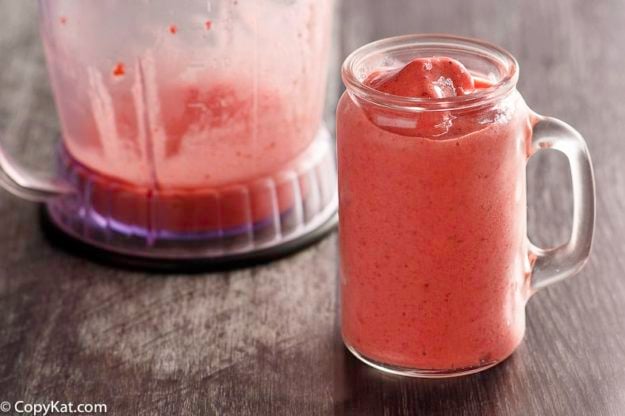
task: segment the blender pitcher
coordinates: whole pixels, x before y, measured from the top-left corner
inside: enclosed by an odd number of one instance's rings
[[[132,256],[173,259],[220,259],[280,251],[334,224],[337,203],[334,145],[322,122],[333,7],[333,0],[198,0],[104,1],[40,0],[40,26],[63,137],[58,153],[58,177],[43,180],[26,172],[0,151],[3,185],[15,194],[46,203],[48,216],[56,227],[75,238],[101,249]]]

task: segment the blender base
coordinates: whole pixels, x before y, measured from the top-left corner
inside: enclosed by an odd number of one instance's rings
[[[326,130],[322,129],[309,148],[295,160],[272,174],[249,182],[217,188],[193,190],[178,190],[140,189],[115,181],[89,169],[75,160],[62,148],[59,153],[60,174],[73,184],[77,193],[48,202],[42,216],[43,229],[52,241],[61,243],[62,247],[95,260],[126,267],[166,271],[228,269],[266,262],[292,253],[317,241],[333,230],[337,223],[338,194],[336,184],[336,167],[334,157],[334,142]]]
[[[223,271],[251,267],[264,264],[290,256],[322,240],[334,231],[338,223],[338,215],[336,211],[324,222],[310,232],[292,240],[284,242],[275,246],[240,254],[234,254],[217,257],[171,259],[129,255],[92,244],[69,232],[59,227],[51,217],[48,210],[42,206],[40,213],[40,223],[45,236],[53,244],[70,254],[80,256],[104,265],[134,270],[139,270],[160,273],[194,273],[212,271]]]

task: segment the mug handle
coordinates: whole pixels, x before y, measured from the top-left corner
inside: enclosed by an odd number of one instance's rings
[[[45,202],[54,198],[68,195],[74,193],[74,188],[68,183],[59,178],[50,176],[48,177],[30,172],[18,163],[5,151],[0,142],[0,186],[12,194],[24,199],[35,202]]]
[[[572,231],[568,242],[556,248],[546,249],[539,248],[530,242],[530,255],[533,262],[533,270],[531,287],[533,294],[538,290],[569,277],[579,272],[588,260],[593,239],[595,219],[595,184],[591,158],[585,141],[579,132],[569,125],[557,119],[550,117],[537,116],[533,131],[531,156],[542,150],[553,149],[562,153],[568,158],[571,174],[574,205]]]

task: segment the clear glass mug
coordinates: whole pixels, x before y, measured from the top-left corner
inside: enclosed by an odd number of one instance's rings
[[[346,346],[359,358],[373,367],[392,373],[422,377],[445,377],[479,372],[502,361],[518,347],[525,332],[525,303],[537,290],[577,273],[588,259],[593,235],[595,206],[593,170],[585,142],[579,133],[561,121],[532,113],[516,89],[519,67],[513,56],[498,47],[480,41],[450,36],[414,35],[383,40],[364,46],[347,58],[342,71],[347,90],[339,102],[337,116],[340,216],[341,288],[342,333]],[[556,149],[569,159],[574,193],[574,221],[570,240],[561,247],[543,250],[531,244],[527,236],[526,164],[531,156],[542,149]],[[489,82],[490,86],[474,94],[440,99],[401,97],[377,91],[364,82],[373,72],[401,67],[416,57],[446,56],[460,60],[474,76]]]
[[[128,254],[163,257],[196,257],[258,249],[297,237],[327,218],[336,207],[333,145],[321,123],[324,102],[334,0],[200,0],[104,1],[40,0],[40,27],[63,136],[58,179],[39,178],[22,169],[4,153],[0,152],[4,187],[23,197],[47,202],[52,220],[67,232],[94,245]]]

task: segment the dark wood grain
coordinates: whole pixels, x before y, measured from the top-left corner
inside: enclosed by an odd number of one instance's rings
[[[586,136],[594,159],[598,186],[598,223],[592,260],[579,276],[541,292],[528,304],[528,330],[524,344],[508,361],[490,371],[470,377],[443,381],[410,380],[383,375],[360,364],[341,347],[337,320],[337,258],[335,236],[295,256],[268,266],[220,274],[158,276],[109,268],[68,254],[42,236],[35,206],[0,193],[0,400],[104,402],[113,415],[480,415],[564,415],[625,416],[625,138],[625,1],[547,0],[533,2],[490,0],[412,1],[344,0],[340,10],[341,55],[373,39],[407,32],[447,32],[484,38],[510,49],[522,63],[520,89],[534,110],[570,121]],[[0,135],[7,147],[31,166],[46,167],[58,128],[37,35],[35,1],[0,0],[2,26],[0,37]],[[571,223],[570,185],[565,161],[554,155],[544,155],[530,163],[530,231],[540,244],[553,244],[565,240]]]

